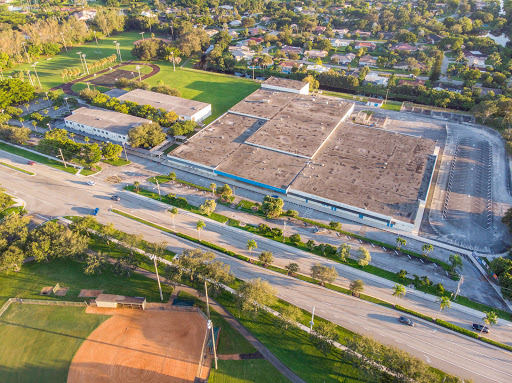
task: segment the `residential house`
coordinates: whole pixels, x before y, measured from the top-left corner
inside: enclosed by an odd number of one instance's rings
[[[241,21],[239,20],[234,20],[230,22],[229,25],[233,27],[237,27],[241,26]]]
[[[433,44],[434,44],[440,41],[444,37],[435,34],[431,34],[428,36],[428,40],[430,40],[430,43]]]
[[[363,55],[359,60],[359,66],[376,66],[376,59],[369,55]]]
[[[95,17],[97,13],[97,11],[93,9],[89,9],[85,10],[84,8],[84,10],[74,13],[73,16],[78,19],[76,20],[84,21],[93,20]]]
[[[406,43],[399,43],[392,47],[391,46],[391,50],[395,50],[403,52],[414,52],[418,50],[419,48]]]
[[[358,49],[365,48],[369,51],[371,51],[375,50],[376,46],[376,44],[371,42],[357,42],[354,47],[355,47],[356,51]]]
[[[271,19],[269,17],[265,16],[263,17],[262,17],[260,21],[265,24],[269,22]]]
[[[236,39],[238,37],[238,33],[234,30],[230,30],[228,33],[228,35],[232,37],[234,39]]]
[[[371,106],[377,107],[381,108],[383,106],[384,100],[381,99],[369,98],[367,101],[366,105]]]
[[[218,33],[218,30],[214,29],[208,29],[206,30],[205,30],[207,34],[210,38]]]
[[[262,44],[260,43],[264,42],[264,39],[259,37],[260,38],[251,37],[249,40],[249,42],[252,41],[257,44]]]
[[[432,89],[437,90],[443,90],[458,93],[460,94],[462,91],[462,86],[458,86],[453,84],[445,83],[440,83],[440,84]]]
[[[372,72],[371,72],[366,75],[366,76],[364,80],[365,83],[369,83],[373,85],[379,86],[383,86],[384,87],[388,85],[388,77],[383,77],[376,73]]]
[[[353,34],[357,34],[361,37],[367,37],[367,38],[371,36],[371,32],[362,31],[358,29],[359,30],[354,31]]]
[[[336,48],[340,47],[347,46],[350,44],[350,41],[336,38],[332,38],[334,39],[330,39],[331,43],[332,46]]]
[[[233,6],[227,5],[222,5],[218,7],[218,8],[226,10],[232,10],[234,9]]]
[[[250,36],[255,36],[261,34],[263,31],[263,29],[258,27],[256,27],[248,29],[248,32]]]
[[[418,62],[411,67],[410,66],[405,60],[392,66],[394,67],[392,68],[403,70],[407,70],[418,69],[421,71],[426,71],[426,66],[423,64]]]
[[[335,54],[332,57],[331,55],[331,60],[339,64],[345,65],[353,61],[356,56],[356,55],[352,53],[349,53],[345,55]]]
[[[313,33],[314,31],[314,33],[319,35],[324,33],[326,29],[326,27],[324,26],[318,26],[314,29]]]
[[[324,73],[329,71],[329,68],[326,67],[322,65],[308,65],[306,69],[308,70],[306,71],[313,71],[319,73]]]
[[[338,36],[343,38],[345,35],[349,33],[349,29],[333,29],[333,32],[338,35]]]
[[[394,38],[395,37],[395,33],[393,32],[379,32],[379,35],[382,34],[382,38],[386,40],[389,40]]]
[[[289,46],[284,46],[281,48],[281,52],[287,54],[292,53],[301,54],[305,51],[303,49],[299,47]]]
[[[488,56],[484,54],[479,51],[473,51],[463,50],[463,53],[465,57],[468,62],[468,65],[473,66],[480,68],[485,68],[486,66],[485,62],[488,58]]]
[[[280,69],[281,67],[281,72],[284,73],[288,74],[292,73],[294,67],[300,69],[303,65],[303,64],[290,61],[284,61],[279,64]]]
[[[152,18],[156,17],[157,16],[156,14],[149,11],[142,11],[140,15],[145,17]]]
[[[322,58],[326,57],[328,53],[327,51],[314,50],[304,51],[304,55],[314,59],[318,58]]]
[[[234,57],[237,60],[235,61],[248,60],[252,60],[255,54],[254,52],[242,50],[236,50],[232,52],[231,52]]]

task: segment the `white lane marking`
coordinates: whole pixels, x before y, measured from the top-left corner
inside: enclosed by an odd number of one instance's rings
[[[425,356],[427,363],[431,364],[429,363],[431,363],[431,360],[427,354],[425,354]]]

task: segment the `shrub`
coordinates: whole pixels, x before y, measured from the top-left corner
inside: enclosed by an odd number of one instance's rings
[[[299,234],[294,234],[289,237],[290,241],[290,242],[295,243],[297,243],[301,241],[301,238]]]

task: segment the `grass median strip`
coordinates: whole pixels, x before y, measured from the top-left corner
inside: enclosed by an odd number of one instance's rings
[[[249,258],[205,241],[201,241],[193,237],[172,230],[132,215],[113,208],[112,212],[165,232],[173,234],[180,237],[228,255],[261,267],[263,266],[260,262],[252,260]],[[399,311],[403,311],[388,302],[366,294],[360,294],[359,298],[388,308],[395,309]],[[325,288],[351,296],[350,290],[338,285],[326,283]],[[489,343],[506,350],[512,351],[512,347],[506,345],[496,341],[486,338],[477,338],[484,342]],[[318,284],[317,280],[302,274],[295,274],[296,278],[309,283]],[[446,321],[451,326],[443,326],[467,336],[467,330],[459,326],[454,325]],[[275,272],[288,275],[288,271],[282,268],[273,265],[267,268]],[[423,314],[419,313],[406,309],[408,313],[415,315],[434,322],[432,318]]]
[[[3,162],[0,162],[0,165],[7,167],[20,172],[27,174],[32,176],[36,174],[35,173],[27,171],[23,169]]]

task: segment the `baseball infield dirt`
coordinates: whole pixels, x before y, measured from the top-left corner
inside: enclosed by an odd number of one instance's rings
[[[178,383],[193,382],[197,373],[207,322],[197,313],[163,311],[122,309],[106,309],[88,306],[87,313],[112,315],[112,317],[100,325],[83,343],[74,357],[68,375],[68,383],[101,383],[105,382],[120,383],[158,383],[163,382]]]

